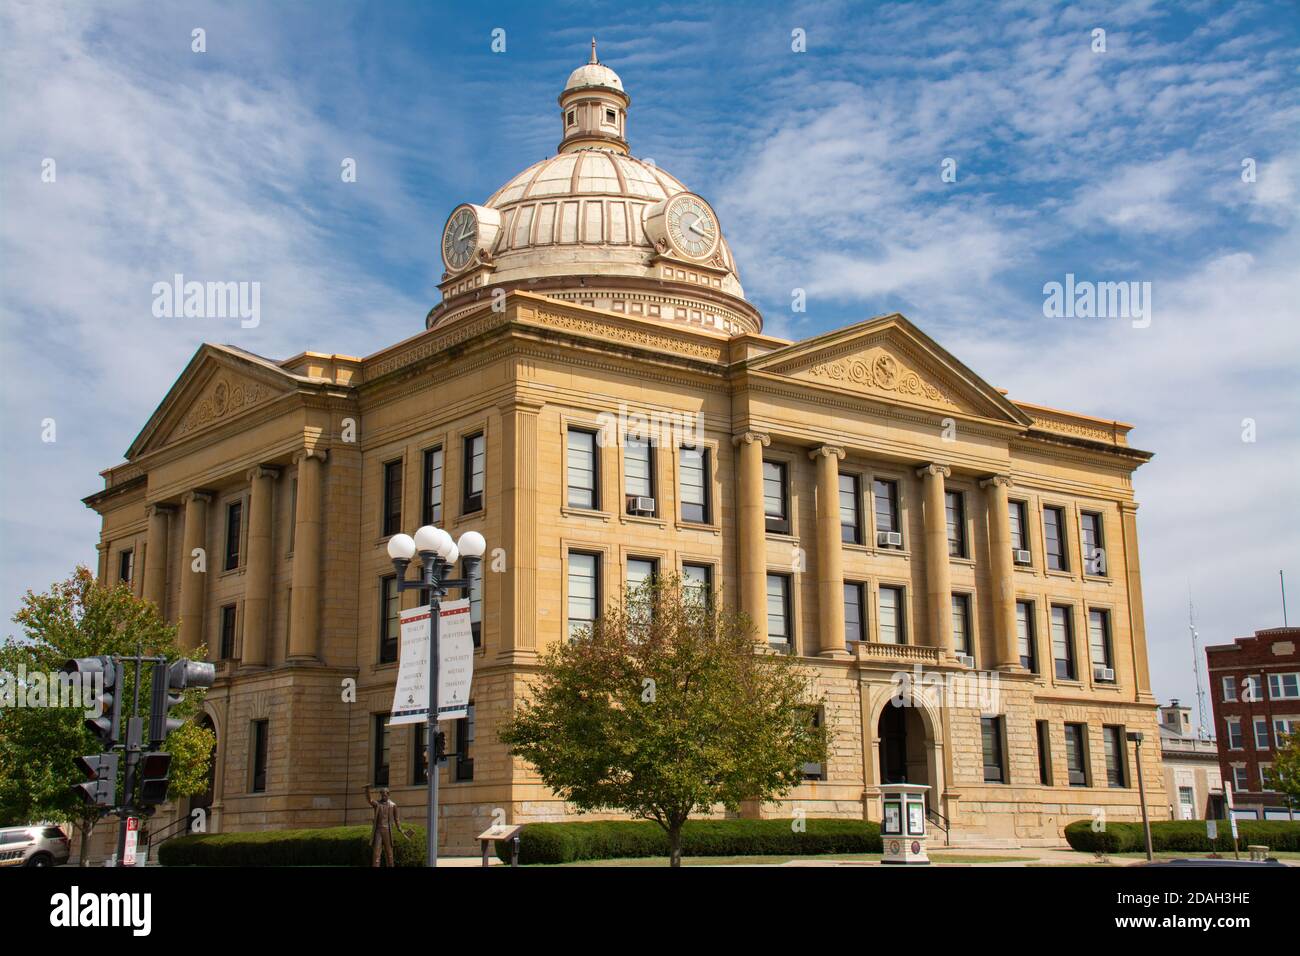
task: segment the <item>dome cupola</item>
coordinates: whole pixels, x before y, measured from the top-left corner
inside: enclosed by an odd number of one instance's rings
[[[627,110],[630,100],[617,73],[597,60],[596,41],[593,36],[589,62],[573,71],[559,97],[563,135],[559,148],[561,153],[589,147],[599,147],[626,154],[628,150],[626,135]]]
[[[461,203],[448,216],[441,242],[445,270],[439,288],[444,299],[427,314],[426,327],[442,326],[477,311],[495,289],[521,289],[589,307],[670,324],[692,325],[729,335],[761,331],[762,317],[745,299],[734,259],[712,206],[652,160],[631,156],[625,136],[629,98],[617,73],[597,60],[593,39],[589,61],[571,72],[559,99],[564,134],[556,154],[533,164],[507,181],[481,204]]]

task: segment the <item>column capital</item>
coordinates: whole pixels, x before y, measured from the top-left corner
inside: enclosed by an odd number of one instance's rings
[[[146,503],[145,508],[146,516],[151,517],[156,514],[167,515],[174,513],[176,509],[173,505],[160,502],[155,503]]]
[[[916,475],[923,478],[928,476],[933,477],[940,477],[947,478],[951,476],[951,470],[949,466],[939,463],[929,463],[916,470]]]
[[[813,449],[808,452],[809,459],[815,461],[820,457],[834,457],[838,461],[843,461],[846,456],[846,451],[844,447],[826,444]]]
[[[281,469],[277,467],[259,464],[250,469],[246,474],[246,480],[253,481],[262,478],[278,479],[281,473]]]
[[[1008,474],[994,474],[980,481],[978,485],[982,488],[997,487],[1010,488],[1013,484],[1012,477]]]
[[[328,454],[328,449],[319,447],[301,449],[293,455],[292,460],[293,464],[297,465],[308,459],[315,459],[321,463],[327,460]]]
[[[182,495],[182,502],[187,504],[192,501],[204,503],[210,503],[213,499],[213,493],[203,490],[192,490]]]
[[[732,444],[737,447],[743,444],[749,444],[758,443],[767,448],[771,444],[770,436],[765,433],[751,430],[748,430],[737,434],[732,437]]]

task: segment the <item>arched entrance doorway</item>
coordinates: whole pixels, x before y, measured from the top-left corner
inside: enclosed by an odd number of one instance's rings
[[[920,784],[934,786],[930,771],[930,750],[925,723],[917,707],[888,705],[883,708],[877,726],[879,752],[880,782]]]

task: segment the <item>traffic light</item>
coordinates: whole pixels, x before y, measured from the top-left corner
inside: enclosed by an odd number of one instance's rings
[[[169,734],[183,725],[183,721],[168,716],[168,712],[183,701],[183,690],[192,687],[211,687],[215,680],[215,666],[210,663],[181,659],[168,664],[160,662],[155,664],[153,670],[152,703],[150,715],[149,749],[159,747]]]
[[[116,806],[117,776],[119,764],[119,755],[111,752],[78,757],[75,761],[76,766],[88,776],[88,781],[73,785],[73,790],[78,793],[87,804],[107,808]]]
[[[107,748],[117,744],[120,728],[121,703],[124,671],[109,655],[69,660],[62,669],[63,673],[80,675],[82,680],[94,680],[97,674],[103,680],[102,689],[96,700],[96,706],[100,716],[85,719],[85,726],[101,740]]]
[[[169,784],[169,775],[172,758],[170,754],[162,752],[153,752],[143,755],[139,770],[140,782],[138,806],[147,807],[165,803]]]
[[[439,764],[446,761],[446,734],[442,731],[435,732],[435,763]]]

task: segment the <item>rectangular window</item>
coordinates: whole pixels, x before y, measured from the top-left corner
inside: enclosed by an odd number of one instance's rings
[[[970,596],[966,594],[951,594],[951,624],[953,645],[958,654],[973,655],[970,613]]]
[[[1300,699],[1300,672],[1268,674],[1268,679],[1270,700],[1293,700]]]
[[[220,660],[232,660],[235,656],[236,622],[236,605],[231,604],[222,607],[221,612],[220,639]]]
[[[764,511],[767,531],[775,533],[788,533],[790,529],[788,501],[788,469],[786,463],[763,460],[763,487]]]
[[[401,459],[384,463],[383,468],[383,501],[382,536],[390,536],[400,533],[402,529],[402,471],[403,463]]]
[[[228,571],[238,568],[240,563],[240,552],[242,521],[242,501],[231,502],[227,507],[226,522],[226,539],[223,569]]]
[[[379,591],[379,632],[380,638],[379,663],[392,663],[398,660],[400,629],[400,594],[396,575],[381,577]]]
[[[790,592],[790,579],[787,575],[777,574],[768,574],[766,580],[767,606],[767,636],[770,644],[785,647],[792,647],[792,630]]]
[[[454,779],[459,782],[473,781],[474,761],[472,755],[472,745],[475,734],[475,706],[471,701],[466,707],[467,717],[456,720],[456,758]]]
[[[710,519],[709,497],[710,471],[709,449],[701,447],[682,446],[680,450],[680,472],[679,479],[681,503],[681,520],[686,522],[709,523]]]
[[[267,773],[269,742],[269,721],[265,719],[253,721],[251,727],[252,745],[249,750],[252,759],[251,774],[251,792],[257,793],[266,792],[267,788]]]
[[[1242,766],[1233,766],[1233,779],[1234,791],[1239,793],[1244,792],[1249,792],[1250,788],[1248,772],[1246,767]]]
[[[1084,570],[1088,574],[1098,576],[1107,576],[1106,563],[1104,550],[1103,523],[1101,513],[1081,512],[1081,544],[1083,551]]]
[[[1113,682],[1115,677],[1106,678],[1095,670],[1099,668],[1112,668],[1111,641],[1108,611],[1100,609],[1090,609],[1089,614],[1089,645],[1091,662],[1094,668],[1094,680],[1100,681]]]
[[[879,639],[881,643],[898,644],[906,643],[904,603],[904,588],[892,586],[881,586],[878,591],[878,621]]]
[[[801,772],[802,779],[818,781],[826,779],[825,765],[820,762],[810,762],[803,764]],[[809,720],[814,728],[819,728],[824,720],[821,708],[809,708]]]
[[[597,444],[595,433],[579,429],[569,428],[567,434],[566,474],[567,478],[567,502],[569,507],[593,510],[599,509]]]
[[[1256,750],[1266,750],[1270,749],[1270,736],[1269,732],[1268,719],[1264,717],[1255,717],[1253,720],[1255,743]]]
[[[626,508],[629,513],[634,513],[654,515],[657,510],[657,504],[648,509],[644,508],[645,501],[638,502],[634,499],[649,499],[653,502],[655,497],[653,455],[653,447],[648,440],[630,437],[624,439],[624,459]]]
[[[1225,676],[1221,678],[1222,697],[1222,701],[1227,702],[1235,702],[1237,698],[1236,678],[1232,676]]]
[[[657,561],[652,559],[636,558],[629,558],[627,564],[626,585],[629,590],[635,589],[648,581],[653,581],[657,575]]]
[[[1287,746],[1287,736],[1300,731],[1300,718],[1294,717],[1278,717],[1273,720],[1274,740],[1275,746],[1280,749]]]
[[[483,561],[468,562],[461,560],[461,577],[466,578],[470,581],[468,596],[470,603],[470,616],[473,646],[477,648],[482,646],[482,609],[483,597],[482,588],[483,582],[482,577]],[[474,570],[472,574],[467,570],[472,563]]]
[[[1122,726],[1107,725],[1103,727],[1103,740],[1107,782],[1108,787],[1117,788],[1127,787],[1127,758],[1125,730]]]
[[[1271,763],[1260,763],[1258,767],[1260,775],[1261,787],[1261,792],[1275,792],[1274,788],[1269,779],[1269,775],[1272,765]],[[1279,817],[1284,819],[1287,817]]]
[[[945,500],[948,546],[949,557],[968,558],[967,548],[964,495],[961,491],[945,491]]]
[[[1049,570],[1065,571],[1069,569],[1066,557],[1064,510],[1058,507],[1044,507],[1043,516],[1047,565]]]
[[[1253,702],[1262,700],[1262,685],[1260,677],[1257,675],[1243,677],[1241,681],[1241,700],[1244,702]]]
[[[119,553],[118,581],[124,583],[131,583],[133,575],[133,565],[134,555],[132,549],[125,549]]]
[[[1226,722],[1227,739],[1230,749],[1237,750],[1243,749],[1243,737],[1240,719],[1235,717],[1227,717]]]
[[[629,557],[627,561],[625,585],[629,592],[634,592],[649,582],[653,582],[658,577],[658,561],[651,559]],[[651,595],[638,594],[634,604],[629,607],[629,616],[633,625],[642,637],[648,632],[654,610]]]
[[[1050,747],[1050,723],[1045,720],[1037,720],[1036,725],[1036,730],[1038,765],[1041,785],[1050,786],[1052,782]]]
[[[896,481],[876,478],[873,482],[873,491],[875,527],[878,536],[894,533],[898,533],[902,530],[899,515],[898,485]],[[901,545],[891,545],[878,537],[877,547],[901,547]]]
[[[568,575],[568,635],[571,640],[577,638],[588,630],[597,620],[600,603],[599,573],[600,558],[597,554],[581,552],[570,552]]]
[[[373,735],[372,784],[383,788],[389,785],[390,745],[388,722],[389,714],[385,713],[373,714]]]
[[[1016,601],[1016,615],[1017,637],[1021,666],[1032,673],[1038,673],[1036,654],[1036,639],[1034,605],[1032,601]]]
[[[422,501],[422,525],[437,525],[442,519],[444,457],[442,447],[436,447],[423,452]]]
[[[710,601],[712,592],[712,566],[701,564],[683,564],[682,569],[683,587],[689,597],[707,606]]]
[[[861,482],[858,476],[850,474],[839,474],[839,504],[841,531],[841,538],[844,543],[863,544],[861,501]]]
[[[846,647],[853,642],[867,641],[867,635],[864,594],[865,590],[864,584],[857,582],[845,582],[843,587],[844,599],[844,618]]]
[[[485,472],[486,444],[484,435],[481,433],[465,438],[463,448],[463,502],[462,513],[467,514],[483,510],[484,506]]]
[[[428,781],[427,726],[427,722],[414,725],[412,756],[411,764],[412,768],[412,785],[427,785]]]
[[[1025,533],[1027,505],[1025,501],[1011,500],[1009,504],[1010,538],[1012,551],[1028,550],[1027,537]]]
[[[1088,785],[1086,737],[1086,725],[1071,723],[1066,723],[1065,728],[1066,758],[1069,785],[1083,787]]]
[[[1076,679],[1071,608],[1067,606],[1052,605],[1051,610],[1051,635],[1055,673],[1057,679],[1072,680]]]
[[[984,776],[984,782],[1007,783],[1003,744],[1003,717],[981,717]]]

